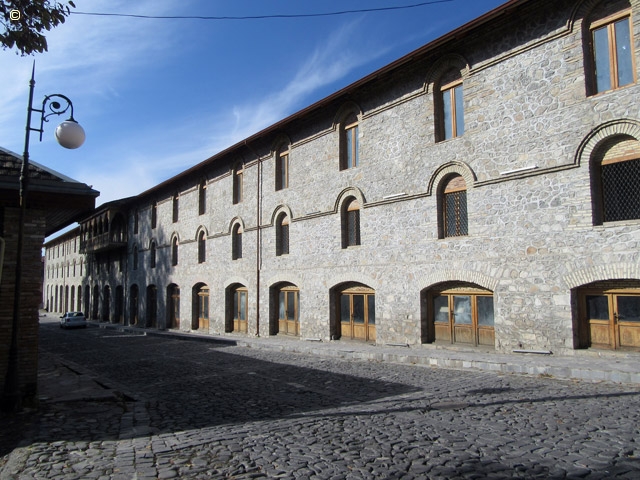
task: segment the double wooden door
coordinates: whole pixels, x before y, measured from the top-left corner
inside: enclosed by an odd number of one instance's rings
[[[358,287],[354,287],[340,292],[340,316],[341,338],[374,342],[376,338],[375,313],[375,294],[373,290],[366,288]]]
[[[279,291],[279,308],[278,333],[287,335],[298,336],[300,331],[299,326],[298,310],[299,292],[297,288],[284,288]]]
[[[248,290],[243,287],[235,289],[233,297],[233,331],[236,332],[244,333],[248,332],[247,310],[248,308]]]
[[[495,346],[493,297],[491,293],[478,289],[452,289],[444,291],[437,292],[431,296],[431,315],[435,340],[450,343],[470,344],[476,346]]]
[[[198,326],[199,330],[209,331],[209,288],[205,286],[200,288],[197,294],[197,304]]]
[[[629,349],[636,350],[640,349],[640,290],[624,289],[597,290],[597,289],[581,291],[579,296],[580,308],[580,330],[581,346],[586,347],[613,349]]]

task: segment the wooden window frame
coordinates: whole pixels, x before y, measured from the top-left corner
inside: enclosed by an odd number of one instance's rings
[[[440,136],[442,141],[459,137],[463,135],[464,131],[458,133],[458,116],[461,114],[464,123],[464,106],[462,112],[458,112],[456,90],[457,87],[463,86],[463,79],[457,79],[440,87],[441,103],[441,109]],[[450,99],[451,117],[450,122],[451,120],[451,136],[446,136],[445,95],[448,95]],[[463,95],[462,102],[464,102],[464,89],[461,95]]]
[[[448,233],[448,219],[447,200],[448,196],[456,194],[460,192],[468,192],[465,179],[459,174],[455,174],[445,179],[440,196],[440,226],[439,239],[452,238],[464,236],[468,236],[468,202],[467,195],[465,195],[466,210],[466,231],[462,232],[463,223],[461,220],[460,214],[456,212],[455,216],[456,220],[455,227],[456,234],[450,235]],[[449,187],[452,181],[459,178],[464,183],[464,187]]]
[[[235,167],[233,171],[233,204],[240,204],[243,200],[243,181],[244,167],[240,165]]]
[[[242,235],[243,231],[241,224],[235,224],[232,230],[232,260],[238,260],[243,258],[242,245]]]
[[[624,10],[592,22],[589,26],[589,37],[591,57],[591,66],[590,71],[593,93],[595,95],[619,89],[637,83],[637,79],[632,14],[631,9]],[[629,24],[630,38],[630,45],[629,43],[632,72],[633,77],[631,82],[623,85],[619,85],[619,66],[615,28],[615,24],[626,18]],[[598,90],[597,80],[596,59],[596,49],[595,32],[603,28],[607,29],[609,69],[610,77],[610,89]]]
[[[198,236],[197,246],[198,252],[198,263],[201,264],[206,262],[206,235],[204,231],[201,231]]]
[[[171,254],[172,256],[172,266],[177,266],[178,264],[178,240],[175,236],[172,240]]]
[[[344,212],[342,222],[342,248],[345,249],[352,247],[361,246],[361,223],[360,212],[361,208],[357,199],[353,198],[349,202],[344,209]],[[351,232],[353,231],[355,238],[352,238]]]
[[[275,178],[276,182],[275,189],[277,191],[285,189],[289,187],[289,155],[290,151],[289,148],[283,147],[277,150],[276,155],[276,165]]]
[[[198,212],[200,216],[206,213],[207,182],[204,180],[198,184]]]
[[[172,222],[176,224],[179,220],[179,195],[176,193],[172,198]]]
[[[276,256],[289,255],[289,250],[290,229],[289,227],[290,223],[289,218],[286,214],[281,214],[277,217],[276,224]]]
[[[158,207],[157,202],[154,202],[151,207],[151,228],[153,229],[157,228],[157,209]]]
[[[341,126],[341,133],[340,164],[340,171],[360,167],[359,155],[360,151],[359,144],[359,127],[360,121],[356,113],[353,113],[346,116],[345,120]],[[349,152],[349,139],[351,140],[350,145],[351,147]],[[350,122],[352,116],[356,118]],[[348,163],[351,159],[351,164]]]

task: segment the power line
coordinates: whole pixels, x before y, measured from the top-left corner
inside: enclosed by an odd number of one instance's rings
[[[333,16],[349,14],[375,12],[416,8],[428,5],[443,3],[448,3],[455,0],[430,0],[432,1],[423,2],[416,4],[401,6],[374,8],[368,9],[348,10],[335,12],[302,14],[279,14],[267,15],[245,16],[165,16],[143,15],[132,14],[110,13],[87,12],[71,11],[70,13],[76,15],[99,16],[128,17],[133,18],[156,19],[188,19],[211,20],[245,20],[266,19],[283,18],[287,19],[292,18],[320,17],[327,16]]]

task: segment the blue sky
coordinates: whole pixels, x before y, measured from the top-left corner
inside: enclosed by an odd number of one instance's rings
[[[42,143],[33,132],[30,150],[31,159],[100,190],[99,204],[141,192],[336,91],[501,4],[505,0],[456,0],[409,9],[309,18],[218,21],[151,19],[74,15],[47,35],[49,52],[21,58],[14,51],[0,50],[0,146],[22,154],[31,63],[36,60],[36,83],[34,104],[38,109],[46,94],[60,93],[72,98],[76,118],[86,130],[87,142],[78,150],[67,150],[57,145],[53,136],[56,125],[65,118],[53,118],[46,125]],[[416,4],[425,0],[75,0],[76,11],[151,15],[234,16],[320,13]]]

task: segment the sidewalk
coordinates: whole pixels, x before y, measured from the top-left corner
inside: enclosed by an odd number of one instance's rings
[[[601,352],[584,350],[576,351],[576,356],[558,356],[551,354],[529,353],[501,353],[458,348],[446,348],[430,345],[403,346],[391,345],[372,345],[358,342],[342,341],[332,341],[326,342],[292,337],[276,336],[263,338],[232,334],[216,336],[194,332],[187,333],[175,330],[164,331],[111,324],[89,322],[94,326],[157,336],[171,336],[190,341],[221,342],[249,348],[256,348],[277,351],[303,353],[339,358],[410,364],[442,368],[486,371],[490,372],[508,374],[537,375],[569,380],[598,381],[640,385],[640,353]]]

